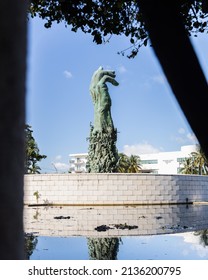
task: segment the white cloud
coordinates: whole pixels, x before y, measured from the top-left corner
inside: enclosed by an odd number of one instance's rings
[[[161,84],[165,84],[166,83],[166,79],[164,75],[156,75],[152,77],[151,80],[156,83]]]
[[[176,136],[175,139],[176,142],[182,145],[186,143],[187,141],[188,140],[184,137]]]
[[[187,136],[187,140],[188,138],[191,142],[196,143],[198,142],[196,137],[193,133],[189,133],[185,136]]]
[[[185,129],[183,128],[179,128],[178,133],[181,134],[185,134]]]
[[[121,65],[118,67],[118,72],[122,74],[127,72],[127,68],[126,70],[125,66]]]
[[[71,79],[73,76],[71,72],[67,70],[64,71],[64,75],[67,79]]]
[[[188,252],[184,250],[184,255],[186,255],[190,254],[191,251],[195,251],[198,256],[202,258],[206,257],[208,256],[208,252],[206,247],[203,247],[202,243],[201,245],[200,242],[200,236],[195,236],[193,232],[190,232],[186,233],[179,233],[176,235],[181,236],[182,236],[184,240],[184,242],[192,244],[191,245],[188,250]]]
[[[66,173],[69,169],[69,165],[65,163],[60,162],[57,162],[53,163],[53,164],[57,171],[62,171],[62,172],[66,171]]]
[[[195,137],[194,133],[187,132],[184,128],[179,128],[178,130],[178,134],[180,135],[177,135],[174,137],[175,141],[181,144],[197,144],[198,142],[196,136]]]
[[[144,82],[144,86],[148,89],[149,89],[156,85],[156,84],[161,85],[162,85],[162,86],[167,84],[167,81],[164,75],[160,74],[156,75],[155,75],[151,77],[148,77]]]
[[[131,154],[135,155],[146,154],[156,153],[161,152],[161,150],[155,147],[154,147],[150,144],[146,142],[142,143],[140,143],[132,145],[125,145],[123,148],[123,153],[127,155],[131,155]]]
[[[55,158],[56,161],[60,161],[62,157],[61,155],[57,155]]]
[[[56,171],[57,172],[68,172],[69,170],[69,164],[64,163],[62,159],[62,155],[57,155],[52,163],[51,163]]]

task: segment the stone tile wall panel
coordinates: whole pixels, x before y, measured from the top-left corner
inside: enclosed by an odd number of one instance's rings
[[[208,176],[184,175],[155,175],[149,174],[145,175],[141,174],[87,174],[47,174],[25,175],[25,191],[24,200],[25,204],[45,203],[45,201],[56,204],[69,204],[78,205],[83,203],[86,204],[117,204],[115,203],[124,204],[167,203],[185,203],[187,198],[189,202],[204,202],[208,201]],[[36,196],[34,195],[35,191],[40,196],[37,201]]]

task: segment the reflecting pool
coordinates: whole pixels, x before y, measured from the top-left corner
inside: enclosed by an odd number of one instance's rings
[[[125,260],[133,260],[140,259],[144,260],[155,259],[159,260],[166,259],[187,260],[208,259],[208,205],[159,205],[157,206],[147,206],[127,207],[123,206],[71,207],[25,207],[24,221],[25,227],[25,241],[29,259],[38,260],[50,259],[61,260],[84,260],[91,259],[108,260],[112,259]]]

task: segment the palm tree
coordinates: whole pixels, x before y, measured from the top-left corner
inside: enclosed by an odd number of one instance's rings
[[[204,153],[201,148],[201,146],[198,146],[197,150],[196,152],[192,152],[191,155],[193,159],[193,162],[198,171],[197,174],[202,175],[208,175],[208,161]]]
[[[195,236],[199,236],[200,238],[200,245],[201,243],[204,247],[207,246],[208,246],[208,229],[204,230],[201,230],[194,233]]]
[[[129,165],[127,171],[127,173],[137,173],[141,172],[141,164],[140,166],[141,162],[140,157],[136,155],[131,155],[129,158]]]
[[[34,160],[31,164],[29,168],[28,169],[28,174],[40,174],[40,172],[41,168],[37,165],[37,161]]]
[[[186,158],[182,163],[183,165],[180,169],[180,173],[183,174],[197,174],[197,170],[194,164],[193,159],[192,157],[188,157],[190,158]]]
[[[119,158],[117,171],[120,173],[139,173],[141,170],[141,165],[140,157],[136,155],[132,155],[129,157],[123,153],[119,153]]]
[[[208,160],[205,155],[200,146],[199,145],[196,151],[197,152],[192,152],[189,158],[187,158],[183,161],[183,165],[181,169],[180,167],[180,173],[185,174],[193,174],[204,175],[208,175]]]
[[[28,173],[31,174],[40,173],[41,168],[37,165],[38,162],[47,157],[46,155],[41,155],[37,144],[34,137],[33,136],[33,131],[30,126],[26,124],[25,127],[25,173],[28,174]]]
[[[123,153],[119,153],[119,159],[118,163],[117,172],[122,173],[127,173],[127,172],[129,165],[129,160],[128,156]]]

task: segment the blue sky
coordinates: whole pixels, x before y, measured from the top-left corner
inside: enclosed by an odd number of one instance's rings
[[[199,236],[194,235],[194,232],[184,232],[186,233],[181,233],[161,235],[156,235],[152,236],[148,235],[144,236],[132,236],[122,237],[119,247],[117,258],[119,260],[151,260],[149,259],[158,260],[207,260],[208,254],[208,248],[203,246],[200,242]],[[30,259],[33,260],[89,260],[89,255],[87,243],[87,238],[83,237],[70,237],[66,238],[56,237],[40,236],[36,247]]]
[[[109,86],[109,90],[112,101],[112,114],[114,125],[118,130],[118,136],[117,147],[119,151],[128,154],[137,154],[161,151],[170,151],[179,150],[182,145],[190,145],[197,142],[175,99],[151,47],[143,47],[135,59],[131,60],[116,53],[129,47],[129,40],[122,36],[113,36],[108,44],[98,45],[92,42],[92,36],[79,32],[75,33],[70,31],[70,28],[65,28],[64,24],[54,24],[51,29],[45,29],[43,20],[36,18],[29,21],[28,41],[27,103],[26,114],[27,123],[32,126],[33,133],[41,153],[48,156],[40,164],[43,173],[55,172],[54,164],[59,172],[65,172],[68,168],[69,154],[87,152],[88,148],[88,143],[86,139],[89,135],[90,125],[93,120],[93,106],[89,90],[89,86],[92,74],[99,66],[116,71],[118,87]],[[192,40],[206,77],[208,78],[208,38],[204,34]]]

